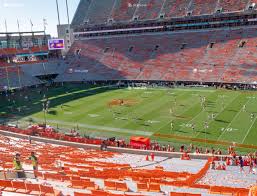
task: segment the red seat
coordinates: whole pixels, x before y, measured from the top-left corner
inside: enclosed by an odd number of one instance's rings
[[[39,184],[36,184],[26,183],[26,188],[29,192],[30,195],[40,195],[40,193],[41,193]]]
[[[45,195],[46,196],[57,196],[61,195],[61,192],[53,189],[53,187],[49,186],[40,185],[41,194]]]
[[[28,191],[24,182],[18,181],[12,181],[13,188],[15,188],[17,193],[27,194],[31,191]]]
[[[12,181],[8,180],[0,180],[0,186],[3,191],[11,192],[15,192],[16,190],[16,188],[13,188]]]

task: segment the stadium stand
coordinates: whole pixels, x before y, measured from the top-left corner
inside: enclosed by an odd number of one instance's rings
[[[182,160],[178,158],[169,158],[156,156],[154,161],[150,160],[146,160],[144,155],[132,154],[85,149],[67,146],[52,144],[53,140],[41,140],[41,142],[31,141],[27,140],[25,136],[21,139],[0,135],[0,142],[1,149],[0,156],[2,161],[0,165],[0,172],[5,173],[5,177],[0,179],[0,186],[3,193],[20,193],[41,194],[46,193],[56,195],[78,195],[82,194],[95,195],[103,194],[108,195],[173,195],[181,194],[192,195],[207,195],[216,194],[221,195],[226,194],[243,195],[247,195],[250,187],[254,182],[254,175],[248,176],[247,180],[236,180],[238,175],[237,167],[228,165],[226,171],[211,170],[210,167],[211,160],[191,159],[193,160]],[[14,180],[8,178],[16,173],[11,169],[13,156],[18,151],[21,155],[21,161],[27,177],[24,182],[18,179]],[[33,179],[33,172],[31,169],[31,162],[28,158],[32,151],[37,154],[40,169],[36,172],[37,180]],[[221,175],[230,177],[228,178],[224,177],[221,181],[217,180]],[[223,162],[215,158],[216,163],[221,163]]]
[[[80,25],[84,23],[86,21],[84,20],[87,15],[88,11],[89,11],[89,7],[92,1],[93,0],[81,0],[79,4],[74,17],[72,21],[72,24],[75,25]]]
[[[183,150],[179,153],[161,149],[153,149],[151,145],[142,149],[135,149],[124,142],[124,146],[118,148],[115,142],[107,141],[97,138],[91,138],[69,135],[37,126],[23,129],[0,125],[0,190],[5,194],[54,195],[52,196],[71,195],[79,196],[84,195],[152,195],[156,196],[173,195],[193,196],[197,195],[227,195],[246,196],[256,180],[255,174],[249,174],[246,179],[243,173],[238,173],[238,163],[232,164],[232,157],[206,153],[206,154],[188,152]],[[257,35],[256,26],[237,27],[228,25],[224,28],[202,29],[198,27],[194,30],[166,31],[168,27],[163,27],[163,32],[145,32],[125,34],[77,37],[74,42],[66,57],[62,59],[48,58],[48,50],[46,46],[20,49],[14,48],[0,49],[0,90],[4,90],[57,82],[106,81],[167,81],[225,83],[257,83],[257,55],[256,51]],[[133,25],[151,21],[166,21],[177,18],[184,19],[206,15],[210,16],[219,14],[240,13],[245,13],[251,4],[255,10],[255,2],[247,0],[105,0],[81,0],[72,22],[73,27],[112,27],[112,23]],[[43,53],[47,53],[36,61],[10,62],[8,57],[23,54]],[[21,159],[26,175],[26,179],[18,179],[17,172],[13,169],[13,158],[18,151],[21,155]],[[39,171],[32,171],[31,161],[27,158],[33,150],[39,158]],[[211,168],[212,163],[225,165],[225,169]],[[244,159],[245,169],[249,167],[249,157],[245,155]],[[107,145],[107,151],[100,150],[103,144]],[[55,75],[47,79],[43,76]],[[153,161],[154,153],[159,153]],[[183,26],[189,27],[190,23]]]
[[[161,15],[160,12],[163,7],[164,0],[141,0],[140,3],[142,6],[137,9],[134,15],[138,17],[138,20],[148,20],[157,19],[159,16],[160,18],[159,14]]]
[[[127,23],[141,21],[157,21],[160,19],[181,18],[187,16],[212,15],[216,13],[236,13],[243,12],[251,7],[252,10],[256,8],[256,2],[247,0],[206,0],[157,0],[111,0],[106,0],[103,4],[96,1],[86,0],[81,0],[75,15],[72,25],[75,26],[92,25],[107,24],[107,22],[116,23]],[[97,15],[94,13],[98,13]]]
[[[198,0],[194,0],[191,5],[190,10],[192,10],[192,15],[210,15],[214,13],[217,6],[217,0],[210,0],[204,1]]]
[[[93,77],[96,80],[154,80],[177,81],[194,81],[213,82],[217,81],[230,83],[237,82],[244,82],[248,81],[250,83],[256,81],[256,71],[250,72],[242,68],[248,66],[255,70],[256,55],[252,52],[255,50],[256,36],[256,28],[244,28],[224,29],[188,31],[181,32],[154,33],[150,34],[121,36],[114,36],[95,38],[91,38],[75,41],[69,54],[72,62],[65,73],[65,77],[57,78],[57,81],[65,80],[70,81],[75,80],[91,80]],[[80,79],[81,73],[75,73],[71,70],[87,70]],[[75,55],[77,50],[80,51],[79,55]]]
[[[104,22],[105,23],[107,22],[110,16],[111,10],[112,12],[113,5],[115,1],[116,0],[108,0],[104,1],[92,1],[91,5],[90,3],[90,8],[88,12],[88,16],[86,18],[86,22],[88,19],[89,23],[96,24],[100,24]]]
[[[188,0],[173,0],[171,1],[166,1],[163,8],[163,12],[165,15],[165,17],[170,18],[179,17],[183,17],[187,15],[187,12],[189,8],[189,3],[192,1]]]
[[[112,16],[113,20],[118,22],[123,21],[128,21],[133,20],[133,17],[135,12],[137,8],[137,6],[139,2],[139,0],[117,0],[115,4],[113,9]]]

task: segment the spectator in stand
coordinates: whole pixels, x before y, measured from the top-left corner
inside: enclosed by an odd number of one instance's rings
[[[185,151],[182,155],[181,158],[181,160],[191,160],[190,155],[189,157],[188,152]]]
[[[38,170],[38,158],[36,157],[34,152],[31,152],[31,156],[29,158],[29,160],[31,160],[33,168],[33,170],[36,178],[36,173]]]
[[[223,169],[221,170],[226,170],[226,166],[224,162],[221,167]]]
[[[215,170],[215,162],[213,160],[211,164],[211,169],[214,170]]]
[[[180,152],[184,152],[184,148],[185,148],[183,144],[180,148]]]
[[[218,161],[218,164],[216,168],[216,170],[222,170],[222,166]]]
[[[252,173],[253,173],[253,161],[251,157],[249,159],[249,174]]]
[[[254,185],[250,188],[248,196],[257,196],[257,181],[256,179],[256,184]]]
[[[151,156],[151,160],[154,161],[155,156],[154,153],[151,153],[150,156]]]
[[[190,147],[193,151],[194,150],[194,146],[191,142]]]
[[[240,172],[243,172],[244,171],[243,166],[244,168],[244,162],[242,156],[239,156],[239,160]]]
[[[22,166],[20,158],[20,154],[18,153],[17,152],[13,160],[13,162],[14,168],[17,173],[17,178],[24,178],[25,174],[24,176],[24,171]]]
[[[231,165],[230,160],[230,158],[228,156],[226,159],[226,165]]]
[[[171,152],[171,148],[169,144],[168,143],[167,150],[169,152]]]

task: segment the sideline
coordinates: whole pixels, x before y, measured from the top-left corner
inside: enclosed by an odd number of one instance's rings
[[[142,155],[150,155],[150,153],[154,153],[156,157],[157,156],[171,158],[179,158],[181,157],[183,153],[177,152],[169,152],[161,151],[145,150],[128,148],[124,148],[108,146],[107,151],[113,152],[124,153]],[[57,145],[74,147],[76,148],[91,149],[100,150],[100,145],[88,144],[79,143],[60,140],[58,140],[46,138],[35,136],[30,136],[30,139],[33,141],[47,143]],[[28,139],[28,135],[27,135],[16,133],[0,130],[0,134],[9,137],[13,137],[23,139]],[[205,160],[212,157],[214,155],[210,154],[201,154],[189,153],[190,157],[193,159],[198,159]],[[215,157],[223,158],[227,157],[231,157],[228,155],[215,155]]]

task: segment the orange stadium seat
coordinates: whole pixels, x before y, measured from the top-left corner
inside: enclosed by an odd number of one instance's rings
[[[41,185],[37,184],[26,183],[26,188],[29,192],[30,195],[40,195],[41,191],[40,190],[40,186]]]
[[[137,190],[140,191],[146,191],[147,192],[148,191],[148,187],[147,183],[137,183]]]
[[[0,180],[0,186],[3,191],[11,192],[15,192],[17,189],[18,188],[14,188],[12,182],[13,181],[7,180]]]
[[[61,194],[61,192],[57,190],[54,190],[53,187],[50,186],[40,185],[40,189],[41,193],[42,194],[46,196],[60,196]]]
[[[12,181],[13,188],[17,189],[16,190],[15,192],[25,194],[27,194],[31,191],[27,190],[26,185],[24,182],[18,181]]]

